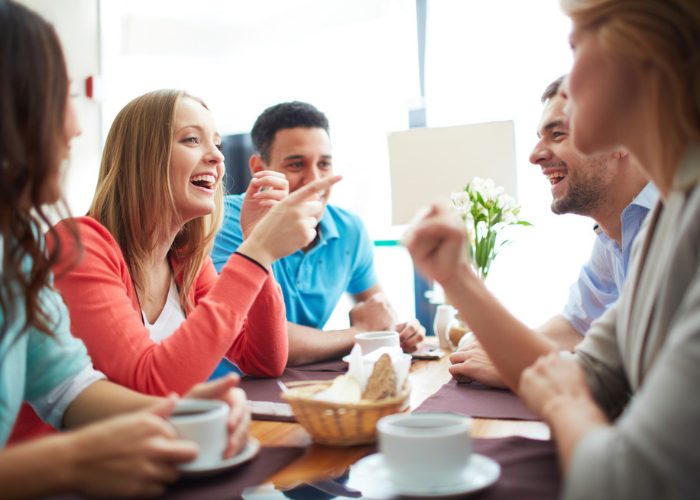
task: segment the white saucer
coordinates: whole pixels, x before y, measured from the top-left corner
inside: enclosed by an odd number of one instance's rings
[[[237,454],[214,465],[208,466],[197,466],[185,465],[181,467],[180,471],[183,477],[195,477],[212,475],[239,465],[244,463],[250,460],[256,456],[260,448],[260,442],[254,438],[251,437],[244,448]]]
[[[500,476],[500,465],[490,458],[473,452],[462,475],[462,479],[459,483],[442,485],[435,487],[428,487],[417,485],[399,485],[390,480],[390,475],[382,455],[378,453],[364,458],[359,461],[352,467],[350,480],[348,485],[353,481],[353,477],[366,485],[372,484],[377,485],[381,484],[381,492],[377,491],[379,498],[389,498],[394,495],[433,497],[470,494],[481,491],[495,483]],[[370,493],[363,488],[363,494]]]

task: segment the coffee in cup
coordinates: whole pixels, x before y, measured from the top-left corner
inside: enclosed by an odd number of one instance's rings
[[[181,470],[194,470],[214,466],[221,463],[228,439],[227,424],[229,408],[225,402],[216,400],[183,399],[178,401],[174,410],[168,419],[180,438],[194,442],[199,450],[197,457],[192,461],[179,465]]]
[[[355,343],[360,345],[363,356],[373,351],[382,347],[400,347],[400,341],[398,332],[394,331],[374,331],[372,332],[365,332],[355,335]]]
[[[458,415],[446,413],[423,413],[421,414],[396,414],[381,418],[377,424],[379,447],[389,473],[391,481],[401,490],[410,491],[414,489],[438,488],[454,484],[459,484],[463,479],[472,449],[470,433],[470,418]]]

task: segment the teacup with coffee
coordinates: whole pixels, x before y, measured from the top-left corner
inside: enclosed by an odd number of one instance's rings
[[[183,399],[178,401],[174,410],[168,419],[180,438],[194,442],[198,447],[199,451],[195,460],[180,465],[179,468],[183,470],[196,470],[215,466],[221,463],[228,439],[227,423],[229,408],[225,402],[217,400]]]

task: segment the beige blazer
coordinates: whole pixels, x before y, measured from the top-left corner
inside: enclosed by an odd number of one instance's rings
[[[656,206],[634,245],[630,273],[618,303],[594,324],[576,352],[595,398],[615,421],[613,426],[591,432],[578,444],[567,476],[564,492],[565,499],[679,499],[700,498],[700,145],[688,148],[682,160],[670,195]]]

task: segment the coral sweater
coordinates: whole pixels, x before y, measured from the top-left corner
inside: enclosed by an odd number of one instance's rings
[[[67,272],[63,272],[60,261],[55,268],[55,283],[69,310],[72,333],[84,342],[96,368],[104,373],[110,380],[143,393],[165,395],[173,391],[182,394],[208,378],[224,356],[235,362],[245,373],[276,378],[283,372],[287,361],[288,343],[285,309],[281,291],[272,274],[244,257],[234,253],[218,276],[209,257],[205,260],[189,295],[194,307],[180,326],[159,344],[153,341],[142,321],[142,315],[133,282],[119,246],[107,229],[91,217],[75,218],[83,248],[82,257],[78,264]],[[61,221],[55,229],[63,244],[62,255],[75,255],[67,223]],[[37,433],[25,428],[32,427],[25,419],[28,413],[25,408],[21,414],[19,425],[12,437],[12,442]],[[180,284],[180,275],[175,279]]]

